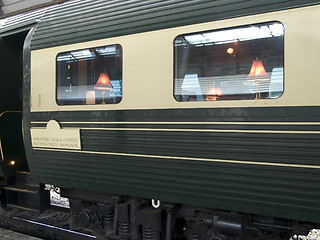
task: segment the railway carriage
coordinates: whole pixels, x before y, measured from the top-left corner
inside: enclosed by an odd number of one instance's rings
[[[37,23],[33,23],[24,43],[23,62],[23,118],[24,142],[29,169],[40,183],[52,184],[61,188],[61,194],[71,200],[72,228],[92,231],[99,239],[287,239],[293,234],[307,231],[320,223],[320,180],[319,176],[320,102],[318,75],[318,61],[320,36],[319,1],[312,0],[300,1],[204,1],[157,0],[143,1],[87,1],[69,1],[44,12]],[[7,82],[1,76],[1,84]]]

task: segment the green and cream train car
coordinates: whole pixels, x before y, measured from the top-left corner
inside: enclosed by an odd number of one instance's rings
[[[101,1],[86,0],[68,2],[47,10],[33,26],[24,42],[23,121],[25,148],[30,171],[40,183],[52,184],[61,188],[61,194],[71,200],[72,228],[89,230],[102,239],[204,239],[288,239],[291,234],[307,231],[320,223],[320,85],[318,77],[320,48],[320,2],[315,0],[265,0],[261,1],[245,0],[169,0],[127,1],[123,0]]]

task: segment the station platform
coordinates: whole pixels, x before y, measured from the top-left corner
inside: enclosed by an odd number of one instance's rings
[[[0,239],[3,240],[43,240],[43,239],[38,238],[30,236],[25,235],[20,233],[14,232],[6,229],[0,228]]]

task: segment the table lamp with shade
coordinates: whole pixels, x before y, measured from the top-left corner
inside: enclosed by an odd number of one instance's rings
[[[256,98],[254,99],[260,99],[260,96],[261,92],[258,92],[260,82],[267,81],[271,80],[270,79],[268,73],[267,73],[261,60],[256,59],[256,60],[253,61],[250,71],[247,77],[247,81],[250,82],[254,82],[255,84],[256,89],[255,90],[256,94]]]
[[[102,90],[102,100],[103,100],[102,104],[105,104],[105,99],[104,97],[106,90],[112,90],[113,88],[113,87],[109,78],[109,75],[107,73],[103,72],[102,72],[99,77],[95,85],[95,89],[100,90]]]

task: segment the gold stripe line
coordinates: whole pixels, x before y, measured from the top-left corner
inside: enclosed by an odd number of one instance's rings
[[[228,130],[222,129],[168,129],[148,128],[81,128],[81,130],[94,130],[115,131],[154,131],[175,132],[220,132],[225,133],[223,132],[232,133],[272,133],[291,134],[320,134],[320,131],[292,131],[262,130],[244,130],[232,129]]]
[[[79,129],[88,130],[99,130],[112,131],[110,130],[119,131],[156,131],[179,132],[215,132],[238,133],[269,133],[274,134],[272,133],[289,134],[320,134],[320,131],[305,131],[283,130],[259,130],[249,129],[245,130],[233,129],[179,129],[154,128],[90,128],[86,127],[82,128]],[[171,122],[156,122],[158,123],[150,122],[141,122],[137,123],[133,122],[122,122],[119,124],[178,124],[190,124],[186,122],[173,123]],[[226,124],[223,122],[194,122],[190,125],[211,124]],[[118,124],[118,122],[105,122],[104,124]],[[237,123],[235,124],[243,124],[247,125],[252,124],[247,122]],[[259,122],[255,122],[255,123],[251,125],[263,125]],[[76,122],[60,122],[64,124],[66,123],[71,124]],[[287,123],[282,122],[278,122],[279,125],[283,125]],[[41,127],[33,127],[33,129],[44,129]],[[47,123],[45,122],[30,122],[34,124],[37,123]],[[315,122],[311,123],[306,124],[308,125],[315,125]],[[296,125],[302,125],[305,123],[300,122]],[[88,124],[91,122],[83,122],[83,124]],[[231,125],[232,123],[228,121],[227,125]],[[271,125],[276,125],[274,121]],[[287,124],[294,125],[291,122]],[[103,124],[101,122],[97,124]]]
[[[218,125],[320,125],[320,122],[123,122],[120,121],[116,122],[58,122],[61,124],[96,124],[100,125],[105,124],[149,124],[162,125],[160,124],[167,125]],[[48,122],[46,121],[31,121],[31,124],[45,124]]]
[[[136,157],[151,158],[172,159],[182,160],[201,161],[211,162],[226,163],[241,164],[256,165],[269,166],[284,167],[299,168],[303,168],[320,169],[320,166],[315,165],[293,164],[276,163],[266,162],[243,161],[235,160],[212,159],[204,158],[185,157],[169,156],[154,155],[136,154],[125,153],[107,152],[85,151],[78,150],[58,149],[43,148],[39,148],[35,147],[37,148],[33,148],[34,150],[49,151],[63,152],[84,153],[88,154],[109,155],[121,156]]]

